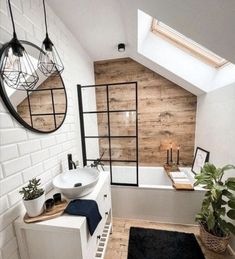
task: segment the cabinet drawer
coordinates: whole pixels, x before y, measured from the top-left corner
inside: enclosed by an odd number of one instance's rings
[[[102,217],[102,219],[99,223],[95,231],[91,237],[89,233],[87,248],[87,252],[88,250],[87,258],[91,259],[95,258],[95,254],[97,250],[99,244],[102,238],[102,236],[106,222],[107,222],[108,214],[110,212],[111,206],[111,193],[110,189],[109,178],[107,178],[102,187],[99,193],[96,198],[97,206],[98,204],[99,211]]]
[[[111,191],[109,182],[106,182],[103,186],[103,187],[99,194],[97,198],[97,203],[99,207],[100,213],[102,214],[102,218],[103,216],[106,217],[107,215],[107,211],[108,213],[111,207]]]

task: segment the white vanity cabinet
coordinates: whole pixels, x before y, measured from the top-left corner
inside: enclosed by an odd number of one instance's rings
[[[101,172],[100,175],[99,180],[93,191],[82,199],[91,199],[96,200],[102,218],[95,231],[92,236],[90,235],[85,217],[63,214],[62,216],[49,220],[41,222],[28,224],[24,223],[22,217],[18,218],[15,222],[16,233],[20,251],[21,259],[88,259],[103,258],[108,240],[108,238],[112,228],[112,220],[110,181],[108,172]],[[48,197],[52,196],[54,192],[50,192]]]

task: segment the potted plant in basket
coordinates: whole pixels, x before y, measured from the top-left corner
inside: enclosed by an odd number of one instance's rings
[[[22,188],[19,192],[19,193],[23,195],[23,202],[26,209],[27,213],[29,217],[34,217],[39,215],[43,212],[45,199],[45,193],[43,189],[38,187],[40,186],[40,179],[33,178],[32,180],[29,180],[29,184],[25,187]]]
[[[225,251],[227,247],[231,234],[235,234],[235,226],[227,219],[229,218],[235,220],[235,196],[233,192],[235,189],[235,177],[231,177],[226,180],[222,179],[226,170],[235,169],[235,166],[231,165],[227,165],[221,168],[217,168],[212,164],[206,163],[202,169],[200,174],[195,176],[196,181],[194,184],[195,186],[200,184],[207,190],[205,194],[200,213],[197,214],[196,219],[200,224],[200,236],[203,242],[209,249],[219,253],[221,253]]]

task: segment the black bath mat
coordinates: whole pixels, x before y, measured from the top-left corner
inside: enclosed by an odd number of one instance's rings
[[[131,227],[130,232],[128,250],[128,259],[205,259],[200,247],[194,235],[194,234],[183,233],[170,231]]]

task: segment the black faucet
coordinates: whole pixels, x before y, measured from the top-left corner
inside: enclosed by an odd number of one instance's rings
[[[68,166],[69,170],[72,170],[73,168],[76,169],[76,165],[74,161],[73,163],[72,156],[72,154],[68,154],[67,156],[68,160]]]

